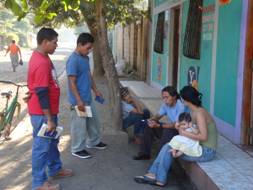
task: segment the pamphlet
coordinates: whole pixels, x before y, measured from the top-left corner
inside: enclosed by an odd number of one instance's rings
[[[79,110],[77,104],[75,107],[76,112],[79,117],[92,117],[92,113],[91,108],[90,106],[85,106],[85,112]]]
[[[47,130],[48,125],[45,122],[41,127],[41,128],[38,133],[37,135],[40,137],[50,138],[57,139],[59,138],[63,131],[63,127],[62,126],[58,126],[57,125],[56,130],[50,132],[48,131]]]

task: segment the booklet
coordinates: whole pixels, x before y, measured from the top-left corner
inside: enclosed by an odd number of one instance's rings
[[[37,135],[40,137],[50,138],[57,139],[59,138],[63,131],[63,127],[62,126],[58,126],[55,128],[57,129],[51,132],[47,131],[47,126],[49,126],[45,123],[44,123],[39,131]]]
[[[90,106],[85,106],[85,112],[79,110],[77,104],[75,107],[76,112],[79,117],[92,117],[92,113],[91,108]]]

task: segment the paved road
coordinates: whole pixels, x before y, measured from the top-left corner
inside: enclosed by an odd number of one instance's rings
[[[56,181],[61,184],[64,190],[145,190],[168,189],[175,190],[186,189],[190,190],[194,189],[189,182],[180,172],[173,172],[169,177],[170,179],[167,188],[160,188],[147,185],[138,184],[133,181],[133,176],[143,174],[152,161],[136,161],[132,160],[132,156],[137,152],[138,147],[132,144],[128,144],[128,140],[125,133],[113,131],[110,122],[113,118],[110,113],[108,101],[103,105],[97,105],[103,128],[103,141],[108,144],[108,148],[102,151],[92,150],[93,158],[84,160],[73,157],[70,153],[70,138],[68,125],[69,119],[69,111],[66,96],[66,77],[64,72],[61,78],[61,113],[59,114],[60,124],[65,127],[64,133],[61,138],[60,149],[62,153],[62,159],[65,167],[72,168],[75,173],[74,177]],[[27,115],[15,129],[11,136],[13,140],[0,144],[0,190],[28,190],[31,186],[31,145],[32,141],[31,134],[32,129],[29,122],[29,118]],[[104,78],[98,80],[98,87],[103,93],[107,101],[108,91]],[[20,68],[16,75],[11,75],[13,80],[25,80],[25,68]],[[69,52],[63,51],[56,54],[61,60],[54,60],[60,63]],[[56,64],[61,73],[64,69],[64,64]],[[1,78],[4,72],[1,72],[0,77]],[[7,80],[10,77],[5,76]]]
[[[1,52],[0,53],[0,80],[10,80],[14,82],[26,82],[26,78],[28,62],[31,55],[32,51],[27,49],[23,49],[25,50],[22,50],[22,56],[24,63],[24,65],[17,68],[17,72],[12,72],[12,70],[9,55],[5,56],[4,57],[5,53],[3,51]],[[67,48],[57,48],[55,53],[52,55],[50,55],[51,58],[55,66],[58,73],[60,73],[64,70],[65,66],[65,58],[70,54],[72,50]]]
[[[22,49],[22,56],[24,64],[24,65],[18,67],[16,72],[12,72],[12,69],[10,61],[9,55],[5,56],[4,57],[5,53],[4,51],[0,52],[0,80],[5,80],[15,82],[15,83],[26,84],[27,76],[27,74],[28,62],[32,53],[32,50],[28,49]],[[55,54],[51,55],[50,56],[54,64],[57,71],[58,76],[59,75],[64,71],[65,67],[65,60],[71,52],[73,50],[66,48],[57,48]],[[22,88],[20,88],[19,92],[19,96],[18,100],[21,104],[21,113],[23,113],[26,109],[26,105],[22,99],[25,95],[26,92],[28,91],[26,87]],[[0,93],[12,91],[12,95],[14,96],[16,91],[16,87],[12,85],[0,83]],[[4,109],[6,101],[7,100],[1,97],[0,98],[0,111]]]

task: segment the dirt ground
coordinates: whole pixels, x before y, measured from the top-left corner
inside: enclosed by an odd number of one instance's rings
[[[105,98],[105,103],[103,105],[96,103],[97,108],[103,129],[103,142],[108,144],[107,150],[89,150],[93,157],[90,159],[80,159],[72,156],[70,152],[70,145],[69,116],[69,106],[66,93],[67,89],[67,82],[63,64],[57,64],[57,70],[62,74],[60,78],[61,94],[59,121],[59,125],[64,126],[64,132],[60,140],[59,148],[61,152],[61,157],[63,161],[64,167],[73,169],[75,173],[74,177],[64,179],[55,181],[56,183],[60,183],[64,190],[131,190],[151,190],[160,188],[148,185],[137,184],[133,179],[134,175],[143,175],[153,160],[147,161],[136,161],[131,158],[138,152],[138,146],[128,142],[128,138],[127,134],[120,131],[116,131],[112,129],[111,122],[113,118],[109,108],[108,91],[105,78],[96,79],[97,85],[100,90],[103,94]],[[31,165],[32,129],[28,115],[26,113],[23,118],[18,124],[12,132],[10,141],[1,141],[0,146],[0,190],[27,190],[31,189]],[[176,172],[172,172],[169,176],[168,188],[172,190],[186,189],[191,190],[195,189],[184,175],[178,175],[179,168]],[[20,68],[23,72],[19,71],[17,74],[9,73],[9,78],[12,77],[14,81],[25,81],[26,75],[25,71],[27,66],[25,62],[24,68]],[[55,55],[59,62],[65,59],[69,52],[61,52]],[[8,77],[2,74],[7,73],[6,68],[0,68],[0,79],[7,79]],[[25,106],[23,104],[23,113],[25,113]],[[0,91],[4,90],[0,85]],[[6,65],[8,63],[0,63]]]

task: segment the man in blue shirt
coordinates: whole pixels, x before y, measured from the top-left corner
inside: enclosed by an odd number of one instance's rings
[[[170,141],[174,136],[178,134],[177,130],[175,128],[175,124],[178,120],[179,115],[184,112],[186,111],[186,107],[184,105],[181,101],[179,95],[174,87],[170,86],[168,86],[162,89],[162,98],[164,103],[161,106],[158,114],[149,120],[148,121],[148,127],[145,128],[142,142],[140,146],[140,150],[137,156],[134,156],[134,160],[146,160],[150,159],[151,149],[152,144],[155,137],[160,139],[160,143],[159,148],[160,148],[166,143]],[[163,116],[167,116],[168,123],[162,123],[158,121],[163,117]]]
[[[89,158],[92,156],[84,148],[90,148],[105,149],[107,145],[101,142],[101,134],[99,118],[98,117],[95,106],[92,100],[92,95],[91,88],[95,95],[102,97],[102,95],[97,88],[90,71],[89,59],[88,55],[92,48],[94,40],[93,36],[88,33],[83,33],[79,35],[77,41],[77,45],[75,50],[70,56],[67,62],[66,66],[66,70],[68,78],[68,99],[71,106],[71,117],[70,121],[71,133],[71,149],[72,155],[81,158]],[[81,112],[85,112],[85,106],[90,106],[92,114],[92,117],[79,117],[76,112],[75,108]]]

